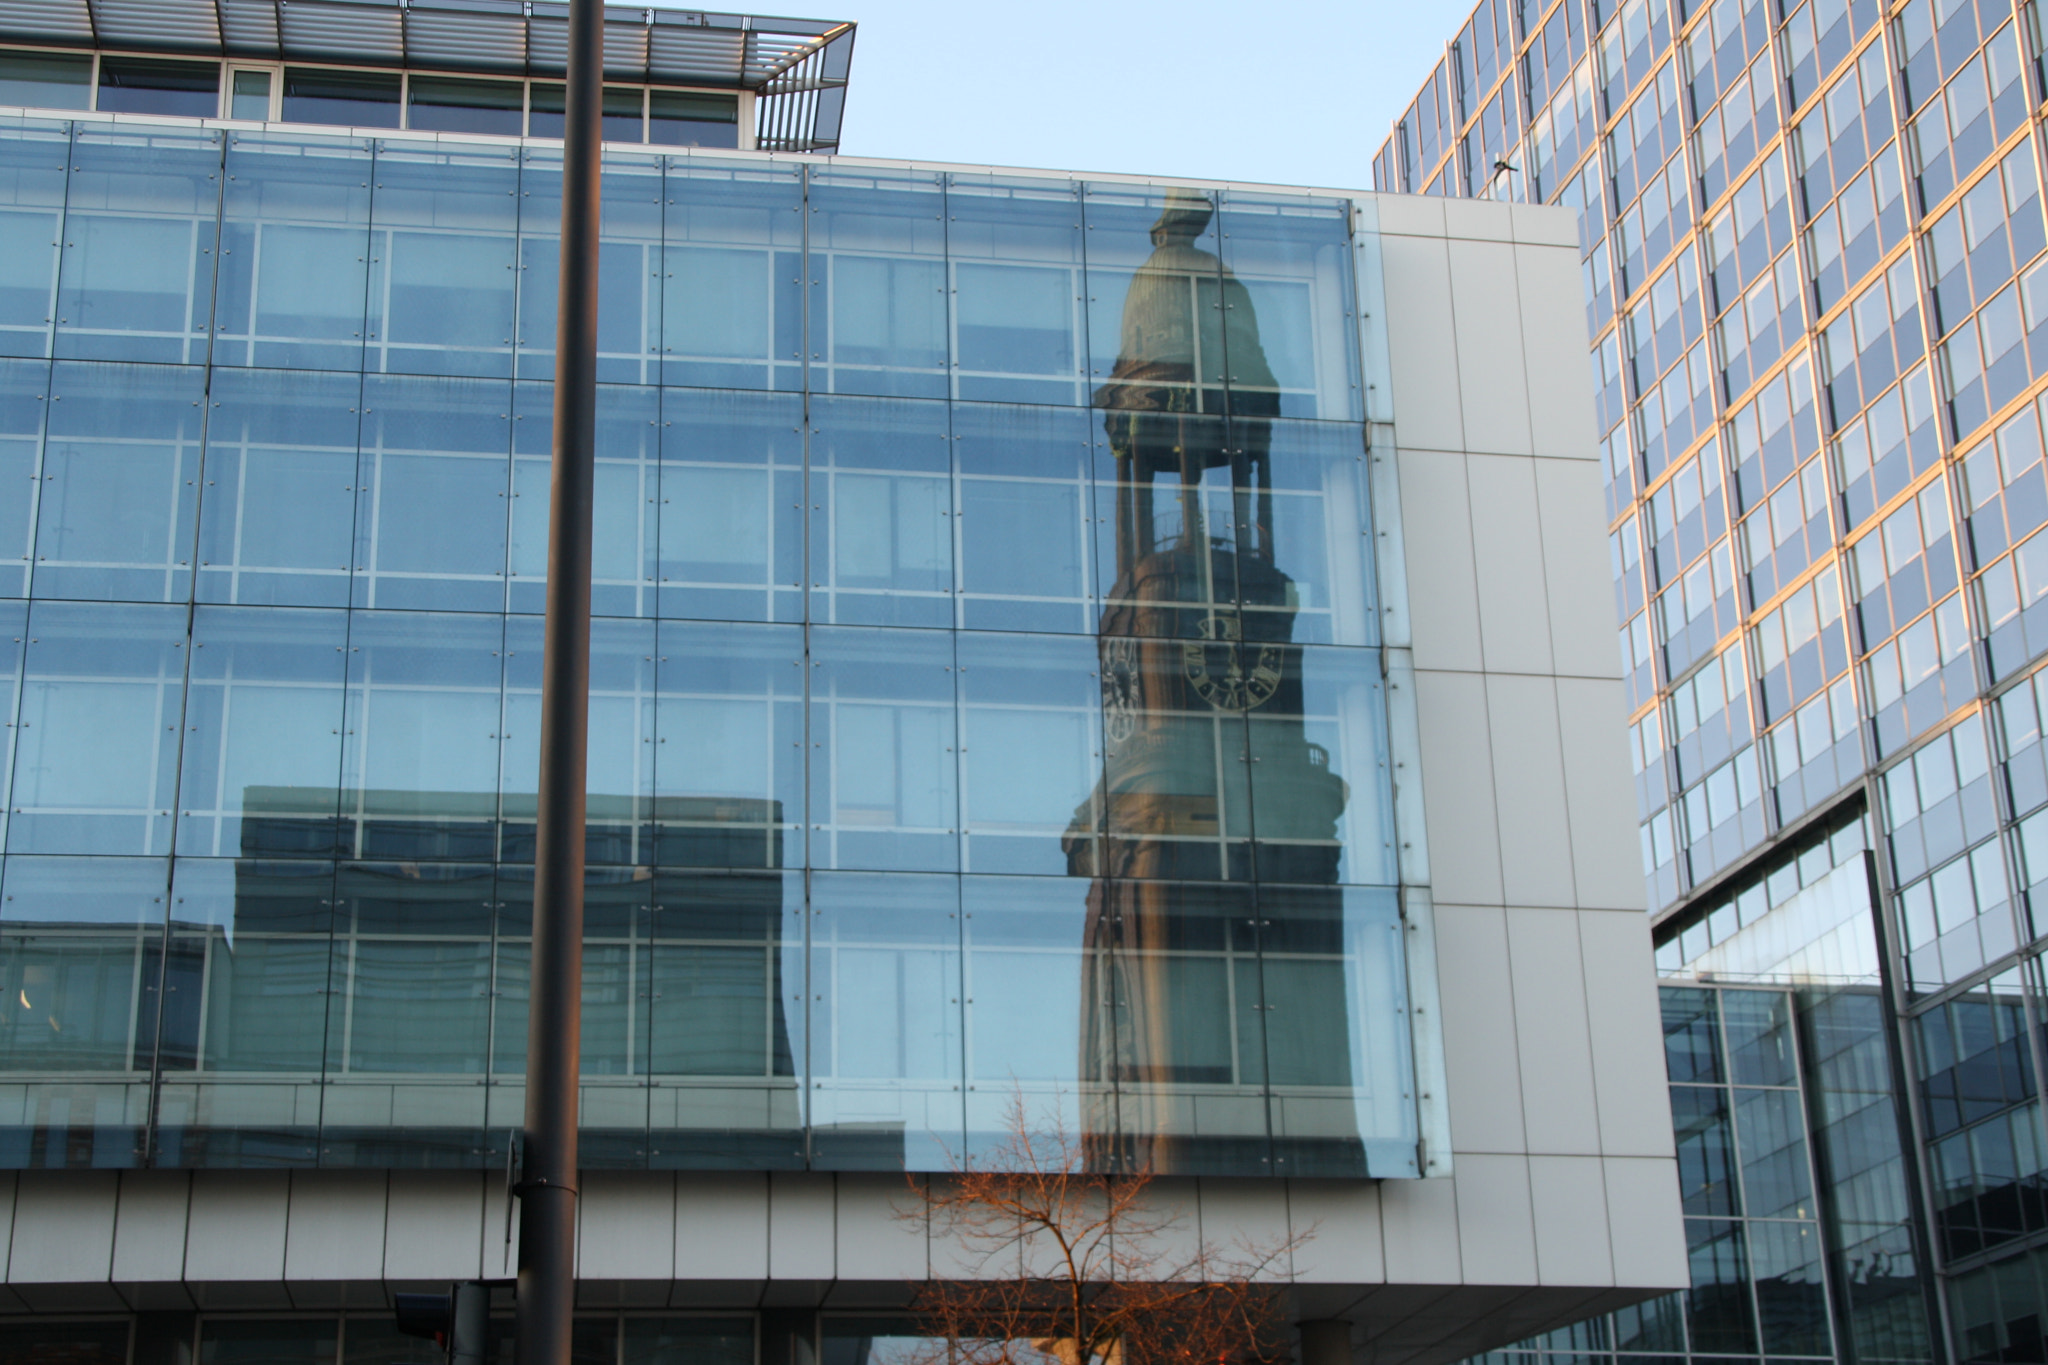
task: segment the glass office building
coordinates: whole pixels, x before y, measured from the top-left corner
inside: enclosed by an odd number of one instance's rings
[[[1003,1136],[1012,1097],[1082,1135],[1100,1167],[1234,1175],[1417,1176],[1418,1135],[1367,492],[1358,269],[1370,225],[1351,201],[761,159],[652,148],[652,115],[607,148],[583,1052],[585,1164],[628,1169],[941,1170]],[[560,183],[559,142],[28,113],[0,130],[0,534],[6,858],[0,892],[0,1163],[17,1167],[503,1167],[522,1109]],[[40,56],[15,50],[0,65],[20,94]]]
[[[2041,741],[2048,500],[2040,449],[2048,285],[2041,197],[2044,83],[2038,7],[1962,0],[1751,0],[1487,1],[1478,6],[1374,160],[1379,188],[1566,205],[1578,211],[1592,385],[1600,407],[1620,656],[1630,684],[1645,886],[1672,1021],[1717,995],[1724,1013],[1755,990],[1787,991],[1798,1019],[1852,999],[1875,1054],[1858,1075],[1889,1078],[1890,1102],[1855,1145],[1826,1136],[1835,1083],[1817,1030],[1799,1054],[1820,1216],[1844,1221],[1807,1274],[1826,1282],[1833,1336],[1805,1340],[1840,1359],[2029,1360],[2047,1351],[2039,1056],[2048,846]],[[1779,1355],[1770,1308],[1789,1292],[1778,1253],[1725,1239],[1702,1172],[1686,1177],[1696,1284],[1679,1317],[1714,1316],[1729,1284],[1747,1284],[1752,1326],[1712,1346],[1695,1324],[1691,1352]],[[1825,893],[1805,889],[1814,851],[1847,838],[1870,857],[1842,860]],[[1629,1330],[1607,1322],[1529,1350],[1617,1349]],[[1682,1150],[1700,1122],[1675,1053],[1671,1077]],[[1734,1138],[1720,1125],[1695,1172],[1724,1169],[1743,1129],[1738,1101]],[[1898,1291],[1878,1330],[1860,1308],[1880,1280]],[[1850,1230],[1890,1225],[1878,1243]]]

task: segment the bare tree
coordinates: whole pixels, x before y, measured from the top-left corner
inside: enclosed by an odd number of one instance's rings
[[[929,1226],[935,1243],[949,1240],[958,1251],[960,1273],[923,1281],[914,1289],[912,1311],[928,1341],[929,1365],[951,1358],[951,1365],[1254,1365],[1286,1355],[1285,1277],[1292,1253],[1313,1235],[1313,1228],[1270,1242],[1238,1241],[1226,1247],[1178,1236],[1181,1218],[1149,1197],[1151,1172],[1112,1174],[1089,1171],[1082,1139],[1064,1131],[1033,1131],[1021,1094],[1009,1102],[1004,1141],[948,1175],[910,1180],[911,1200],[897,1216]]]

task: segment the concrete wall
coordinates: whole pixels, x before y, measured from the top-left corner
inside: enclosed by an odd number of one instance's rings
[[[1376,497],[1402,511],[1387,551],[1407,590],[1386,585],[1392,709],[1411,712],[1422,775],[1396,774],[1409,803],[1420,786],[1427,845],[1404,852],[1425,975],[1431,952],[1442,1039],[1442,1077],[1422,1076],[1450,1136],[1428,1179],[1383,1182],[1160,1180],[1156,1195],[1182,1213],[1177,1237],[1279,1239],[1314,1228],[1291,1264],[1299,1318],[1343,1320],[1359,1361],[1446,1361],[1688,1282],[1612,622],[1573,219],[1565,210],[1384,196],[1377,200],[1388,348],[1373,401],[1393,411],[1374,448]],[[391,1288],[511,1273],[501,1174],[225,1171],[0,1174],[0,1311],[380,1309]],[[907,1282],[958,1264],[951,1249],[894,1213],[907,1199],[901,1178],[859,1175],[610,1173],[585,1177],[581,1249],[586,1301],[595,1306],[858,1307],[900,1304]]]

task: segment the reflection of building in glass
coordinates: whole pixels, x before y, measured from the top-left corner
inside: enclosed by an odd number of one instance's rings
[[[818,154],[835,141],[852,27],[656,8],[609,12],[601,295],[581,1093],[583,1344],[590,1365],[791,1365],[905,1358],[904,1286],[951,1269],[945,1245],[891,1219],[903,1182],[988,1158],[1016,1101],[1105,1170],[1146,1164],[1216,1243],[1322,1229],[1292,1270],[1306,1365],[1347,1365],[1354,1338],[1382,1365],[1432,1365],[1682,1284],[1679,1188],[1652,1053],[1605,1042],[1650,1036],[1627,838],[1608,639],[1571,601],[1598,566],[1581,410],[1538,403],[1526,449],[1444,426],[1463,347],[1484,349],[1490,378],[1547,394],[1576,285],[1555,212],[1500,242],[1518,287],[1395,307],[1380,200],[1352,193],[892,163]],[[179,0],[147,9],[18,0],[0,26],[0,488],[0,592],[0,1357],[20,1317],[90,1365],[397,1360],[382,1308],[393,1285],[506,1274],[504,1175],[521,1110],[559,226],[559,0],[296,0],[275,12]],[[1427,362],[1396,384],[1394,340]],[[1484,649],[1451,637],[1483,613]]]
[[[1299,650],[1292,647],[1294,583],[1276,562],[1270,464],[1271,417],[1279,411],[1251,297],[1215,254],[1196,246],[1215,216],[1205,196],[1171,194],[1151,234],[1156,249],[1136,271],[1122,309],[1120,349],[1109,381],[1095,392],[1114,465],[1115,566],[1101,621],[1102,776],[1067,837],[1069,872],[1089,878],[1083,1073],[1090,1097],[1114,1096],[1085,1122],[1107,1157],[1162,1170],[1224,1169],[1247,1159],[1251,1136],[1215,1119],[1235,1095],[1260,1106],[1270,1058],[1262,948],[1325,954],[1334,970],[1344,954],[1336,855],[1346,784],[1329,769],[1329,751],[1306,740]],[[1350,1078],[1349,1040],[1354,1030],[1340,989],[1318,1002],[1332,1011],[1309,1026],[1322,1069],[1340,1085]],[[1234,984],[1238,1007],[1222,1020],[1196,974],[1217,957],[1236,973],[1241,956],[1253,968]],[[1321,1153],[1330,1169],[1363,1168],[1362,1154]],[[1215,887],[1217,877],[1259,884],[1248,897]],[[1262,764],[1255,817],[1249,765]],[[1224,373],[1247,386],[1225,392]],[[1317,1135],[1340,1149],[1342,1136]]]

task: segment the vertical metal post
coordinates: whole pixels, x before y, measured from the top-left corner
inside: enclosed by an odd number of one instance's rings
[[[526,1099],[521,1167],[516,1350],[518,1365],[569,1365],[574,1297],[586,771],[592,551],[603,14],[602,0],[570,0],[549,542]]]

